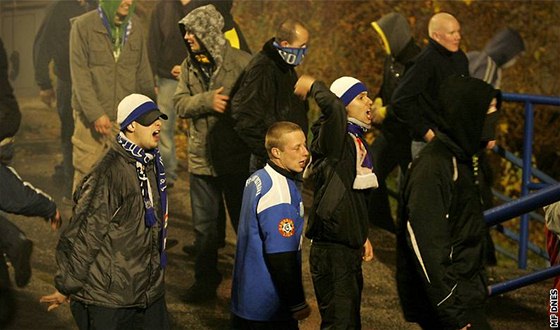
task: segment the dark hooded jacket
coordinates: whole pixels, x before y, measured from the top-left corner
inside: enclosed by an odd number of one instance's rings
[[[267,155],[264,142],[267,129],[272,124],[278,121],[288,121],[298,124],[307,135],[308,129],[308,121],[307,116],[308,104],[293,93],[298,77],[294,67],[284,61],[273,44],[274,38],[265,43],[261,51],[252,59],[243,72],[238,87],[232,92],[232,115],[236,122],[235,129],[250,149],[251,153],[259,157],[264,165]]]
[[[405,122],[408,127],[413,139],[421,141],[429,129],[436,131],[442,124],[442,108],[438,98],[440,84],[448,77],[454,75],[469,75],[467,58],[463,51],[451,52],[431,38],[429,43],[414,60],[412,64],[405,74],[392,97],[392,105],[395,115],[401,120]]]
[[[482,51],[474,51],[466,53],[469,61],[469,71],[472,76],[493,85],[494,87],[499,88],[501,81],[501,70],[503,66],[525,50],[525,46],[523,40],[518,32],[510,28],[505,28],[496,34],[486,45]]]
[[[482,252],[485,232],[480,193],[473,173],[472,156],[480,149],[482,130],[488,108],[493,97],[500,99],[500,93],[489,85],[477,79],[466,77],[451,77],[443,83],[439,93],[443,111],[444,125],[440,126],[440,132],[421,152],[419,158],[414,160],[405,180],[399,217],[397,237],[397,279],[400,301],[406,320],[415,322],[437,319],[443,329],[459,329],[473,321],[466,318],[466,311],[472,308],[481,308],[487,295]]]
[[[224,22],[222,17],[212,4],[195,9],[179,22],[184,36],[186,29],[193,31],[203,51],[196,53],[191,50],[189,44],[185,41],[189,56],[183,61],[179,84],[173,99],[178,115],[189,120],[189,171],[194,174],[215,176],[236,173],[249,174],[249,151],[233,128],[233,121],[227,108],[224,114],[216,112],[213,108],[213,99],[216,88],[224,87],[222,94],[229,95],[238,78],[250,59],[250,55],[243,51],[233,48],[224,37],[222,31]],[[199,60],[200,56],[206,57],[209,63],[204,68]]]
[[[397,118],[390,103],[393,94],[401,79],[404,74],[406,68],[410,65],[412,60],[421,50],[416,44],[411,34],[408,23],[405,17],[397,13],[391,13],[384,16],[371,24],[383,40],[388,54],[385,59],[383,75],[383,81],[377,96],[381,98],[387,110],[386,116],[380,128],[384,135],[391,141],[397,140],[410,145],[410,136],[401,132],[406,132],[407,128],[405,124]]]

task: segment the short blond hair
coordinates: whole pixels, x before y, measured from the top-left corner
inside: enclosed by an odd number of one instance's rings
[[[294,123],[287,121],[282,121],[272,124],[268,129],[265,138],[265,148],[270,159],[272,157],[271,152],[272,148],[278,148],[282,151],[284,146],[283,136],[290,133],[297,131],[303,131],[300,126]]]

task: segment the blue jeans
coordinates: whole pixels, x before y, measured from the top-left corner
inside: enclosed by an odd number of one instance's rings
[[[174,79],[158,78],[158,88],[157,103],[161,111],[168,116],[168,120],[162,120],[162,126],[161,130],[159,148],[165,168],[166,176],[170,181],[175,181],[177,177],[177,167],[176,148],[174,136],[176,124],[176,113],[173,101],[173,96],[177,87],[178,81]]]
[[[62,163],[62,167],[64,175],[65,184],[64,189],[64,194],[71,193],[73,176],[74,176],[74,171],[72,155],[73,147],[71,139],[74,131],[74,125],[73,110],[71,105],[72,89],[72,83],[59,79],[57,79],[56,95],[57,103],[57,109],[61,125],[60,131],[61,145],[61,149],[63,158]]]
[[[195,262],[195,281],[217,286],[221,280],[221,275],[217,268],[218,260],[218,251],[220,244],[219,225],[224,213],[224,197],[233,228],[237,230],[245,180],[247,179],[246,175],[232,174],[226,176],[216,177],[201,175],[197,175],[190,173],[190,192],[192,212],[192,216],[195,232],[195,247],[197,252]]]

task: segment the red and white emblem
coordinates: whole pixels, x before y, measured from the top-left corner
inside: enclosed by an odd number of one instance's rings
[[[288,218],[285,218],[280,221],[278,225],[278,229],[280,233],[283,237],[289,237],[293,236],[295,232],[295,228],[293,220]]]

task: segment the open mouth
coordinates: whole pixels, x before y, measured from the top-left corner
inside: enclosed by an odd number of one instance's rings
[[[371,114],[371,110],[368,109],[366,112],[366,116],[368,120],[371,120],[372,119]]]
[[[152,136],[157,137],[159,138],[160,130],[157,130],[153,132],[152,135]]]

